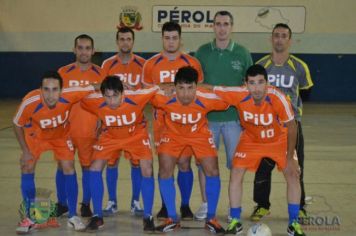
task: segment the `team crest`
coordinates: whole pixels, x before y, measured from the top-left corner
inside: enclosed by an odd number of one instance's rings
[[[120,18],[120,22],[118,26],[118,28],[123,27],[128,27],[133,29],[140,30],[143,28],[142,23],[142,17],[140,12],[138,12],[137,7],[133,6],[127,6],[123,7],[119,17]]]

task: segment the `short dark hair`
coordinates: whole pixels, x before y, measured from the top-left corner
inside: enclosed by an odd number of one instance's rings
[[[194,83],[197,84],[198,80],[198,73],[196,69],[190,66],[185,66],[187,67],[182,67],[178,69],[178,71],[175,76],[174,85],[180,84],[183,83],[190,84]]]
[[[246,83],[248,81],[248,77],[251,76],[263,75],[265,80],[267,81],[267,72],[265,68],[261,65],[257,64],[255,64],[251,66],[247,69],[246,73],[245,78]]]
[[[214,18],[214,23],[215,25],[215,20],[218,15],[223,16],[229,16],[231,24],[232,25],[233,25],[233,21],[234,21],[232,14],[228,11],[224,10],[223,11],[219,11],[215,13]]]
[[[102,82],[100,88],[102,94],[104,95],[106,90],[112,90],[115,92],[122,93],[124,89],[123,87],[123,83],[122,82],[118,76],[107,76]]]
[[[86,39],[91,41],[91,44],[94,49],[94,41],[92,37],[86,34],[82,34],[78,36],[77,36],[74,41],[74,47],[78,46],[77,45],[77,41],[80,39]]]
[[[135,39],[135,34],[133,30],[131,28],[127,27],[120,27],[117,32],[116,35],[116,40],[120,39],[119,38],[119,33],[128,33],[128,32],[132,34],[132,37],[134,41]]]
[[[289,33],[289,38],[293,37],[292,36],[292,31],[288,25],[284,23],[277,23],[274,27],[272,31],[272,35],[273,34],[276,28],[283,28],[288,29]]]
[[[162,27],[162,37],[165,31],[168,31],[166,32],[177,31],[179,35],[180,37],[181,35],[181,27],[177,22],[169,21],[170,22],[165,22]]]
[[[63,87],[63,80],[61,76],[58,72],[53,70],[54,71],[50,70],[52,71],[47,71],[42,75],[41,79],[41,83],[40,87],[44,86],[43,85],[43,81],[46,79],[52,79],[57,80],[59,81],[60,89],[64,88]]]

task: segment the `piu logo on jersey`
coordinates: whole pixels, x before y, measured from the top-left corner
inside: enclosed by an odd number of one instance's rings
[[[183,114],[171,112],[170,115],[172,121],[180,121],[180,123],[185,124],[194,124],[198,122],[201,119],[202,115],[201,113],[193,114]]]
[[[177,72],[177,70],[162,70],[164,71],[160,71],[160,83],[169,82],[174,82],[175,76],[175,75]]]
[[[243,115],[244,121],[252,123],[256,125],[260,125],[267,126],[272,124],[273,120],[273,116],[271,113],[265,114],[256,114],[245,111],[243,111]]]
[[[119,74],[115,74],[115,76],[118,76],[122,82],[127,83],[132,86],[135,86],[139,84],[140,80],[140,74],[138,74],[135,76],[131,73],[117,73]]]
[[[110,115],[106,115],[105,118],[105,125],[109,127],[110,126],[120,126],[129,125],[133,124],[136,120],[136,116],[135,112],[130,113],[132,114],[126,115],[116,115],[118,116]]]
[[[69,111],[67,110],[64,115],[64,119],[62,116],[62,114],[56,116],[48,119],[43,119],[39,121],[42,129],[49,128],[54,128],[59,126],[67,121],[69,115]]]
[[[289,78],[282,74],[283,75],[279,74],[273,75],[274,74],[269,74],[268,76],[268,80],[270,84],[277,87],[290,88],[293,86],[294,78],[294,76],[293,75],[289,76]]]
[[[75,87],[82,86],[86,86],[90,85],[90,81],[86,80],[69,80],[69,87]]]

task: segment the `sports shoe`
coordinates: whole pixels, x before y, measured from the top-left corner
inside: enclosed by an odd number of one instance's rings
[[[81,203],[81,209],[80,207],[81,216],[84,217],[90,217],[92,216],[92,212],[90,208],[90,204]]]
[[[227,228],[225,232],[225,234],[228,234],[239,235],[243,233],[243,229],[242,225],[238,219],[234,218],[233,218]]]
[[[306,224],[308,224],[309,216],[307,213],[307,212],[304,208],[300,208],[298,216],[298,221],[301,225]]]
[[[225,232],[224,228],[219,224],[216,218],[214,218],[207,221],[206,221],[205,225],[205,229],[211,232],[211,233],[218,234],[224,234]]]
[[[142,207],[141,206],[139,201],[133,200],[131,204],[131,214],[137,216],[143,216],[144,211]]]
[[[150,216],[143,219],[144,232],[149,233],[153,233],[155,230],[154,220],[152,216]]]
[[[56,203],[56,215],[54,216],[59,217],[66,216],[68,213],[68,207],[63,205],[59,203]]]
[[[181,216],[181,220],[186,221],[194,220],[193,219],[194,217],[192,212],[189,206],[181,206],[180,209]]]
[[[94,216],[92,217],[91,217],[87,226],[86,225],[86,230],[89,231],[96,231],[102,229],[104,226],[104,222],[102,217]]]
[[[180,228],[180,223],[178,222],[174,222],[173,219],[169,218],[166,218],[163,224],[159,226],[156,227],[155,230],[156,231],[163,233],[170,232],[176,230]]]
[[[103,216],[108,217],[106,216],[110,216],[118,212],[117,206],[116,202],[112,201],[108,201],[107,206],[104,210],[103,208]]]
[[[258,221],[265,216],[269,215],[270,213],[269,209],[258,206],[257,205],[254,209],[254,210],[250,217],[251,221]]]
[[[27,234],[31,232],[35,227],[35,223],[30,219],[29,218],[25,218],[20,222],[18,223],[18,227],[16,229],[16,233],[19,234]]]
[[[162,205],[161,209],[160,210],[157,214],[157,216],[156,216],[158,220],[164,220],[168,218],[168,214],[166,206]]]
[[[207,218],[207,214],[208,208],[207,202],[203,202],[197,211],[195,212],[194,217],[195,219],[200,221],[205,219]]]
[[[288,226],[287,231],[288,235],[291,236],[305,236],[305,235],[300,224],[296,221],[293,222],[293,223]]]
[[[72,216],[72,217],[68,219],[67,224],[68,227],[72,228],[76,231],[84,231],[86,227],[82,221],[78,216]]]

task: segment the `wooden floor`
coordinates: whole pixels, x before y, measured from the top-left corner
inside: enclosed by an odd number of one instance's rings
[[[315,221],[303,227],[308,235],[344,235],[349,236],[356,235],[356,206],[355,202],[356,194],[356,105],[335,105],[305,104],[303,125],[305,140],[305,185],[307,195],[313,197],[312,203],[306,208]],[[0,101],[0,192],[0,235],[14,235],[17,222],[19,218],[17,211],[21,200],[20,183],[19,158],[20,150],[13,133],[11,126],[11,120],[19,101]],[[119,206],[119,213],[116,217],[105,218],[105,228],[96,235],[142,235],[142,220],[129,215],[129,209],[131,190],[129,163],[123,159],[120,164],[118,192]],[[271,228],[273,235],[286,235],[287,218],[286,187],[282,174],[275,171],[273,177],[271,200],[271,215],[262,221]],[[50,154],[46,153],[41,158],[36,171],[36,186],[53,190],[52,199],[55,200],[55,184],[54,179],[56,167]],[[228,183],[228,172],[225,166],[224,150],[220,148],[219,153],[222,188],[218,209],[218,216],[225,227],[228,205],[227,187]],[[247,173],[244,183],[243,216],[244,233],[252,224],[248,218],[253,208],[252,194],[253,174]],[[174,235],[211,235],[203,230],[203,222],[190,221],[192,222],[182,222],[183,229],[170,234]],[[61,219],[62,226],[57,229],[49,229],[36,231],[31,235],[94,235],[87,233],[76,233],[66,228],[66,219]],[[200,205],[200,196],[198,186],[196,167],[194,166],[195,179],[193,192],[191,200],[191,206],[194,212]],[[153,211],[158,212],[160,205],[160,199],[157,189],[159,185],[156,181],[155,203]],[[77,165],[78,177],[81,178],[80,169]],[[179,201],[179,191],[177,191],[177,206]],[[154,167],[157,173],[157,158]],[[81,191],[79,198],[81,201]]]

